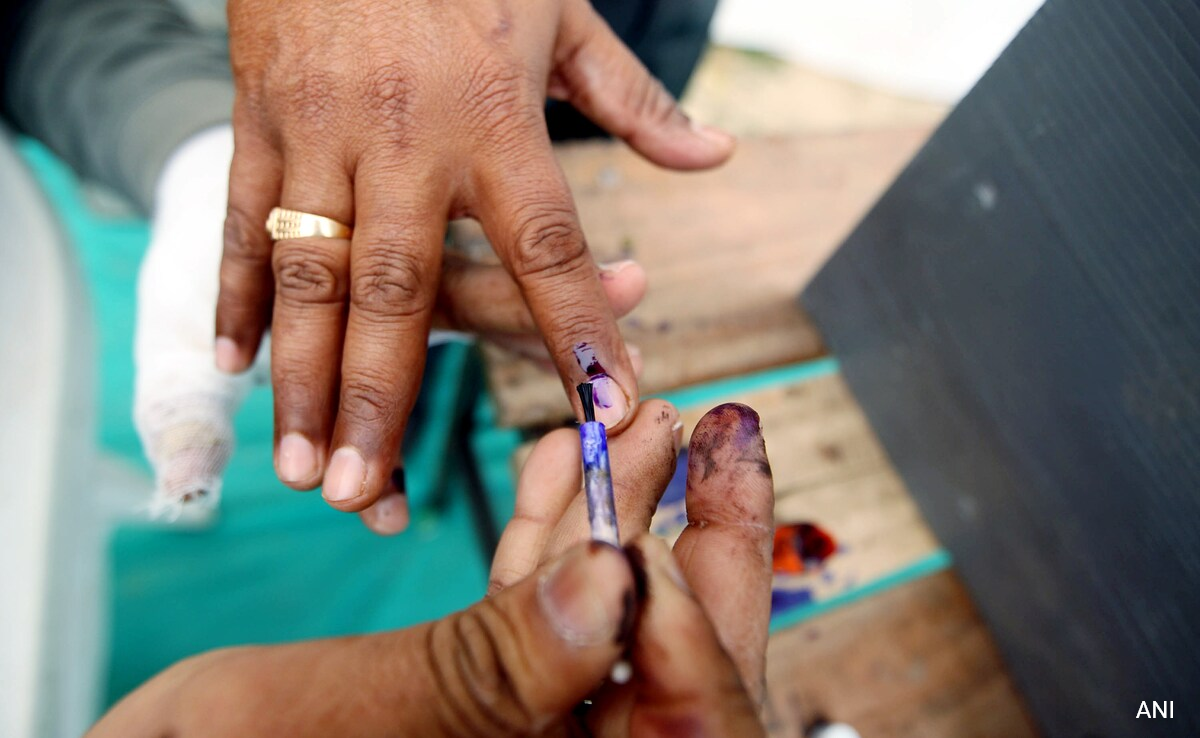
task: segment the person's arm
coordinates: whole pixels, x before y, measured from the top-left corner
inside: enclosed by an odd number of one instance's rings
[[[232,118],[233,88],[225,36],[196,29],[169,0],[34,0],[14,9],[3,73],[3,114],[17,129],[44,142],[80,174],[118,190],[149,214],[160,170],[172,151],[191,135]]]
[[[386,634],[214,652],[179,663],[125,698],[91,730],[91,738],[158,736],[416,736],[600,735],[651,738],[681,735],[754,737],[764,735],[759,718],[770,596],[772,482],[756,413],[742,406],[724,405],[705,416],[693,434],[687,499],[692,522],[672,551],[644,531],[653,505],[672,473],[678,415],[671,406],[657,400],[642,407],[628,431],[612,441],[614,481],[626,525],[626,549],[579,541],[587,532],[578,504],[578,437],[574,456],[558,431],[539,442],[523,471],[518,496],[527,517],[514,519],[508,548],[495,562],[507,572],[525,570],[475,606],[432,623]],[[605,681],[621,657],[633,667],[628,680]],[[539,514],[528,518],[531,502]]]

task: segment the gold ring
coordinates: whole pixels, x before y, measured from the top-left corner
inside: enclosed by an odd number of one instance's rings
[[[348,226],[333,219],[315,214],[275,207],[271,210],[265,226],[273,240],[279,240],[312,237],[335,238],[350,239],[353,230]]]

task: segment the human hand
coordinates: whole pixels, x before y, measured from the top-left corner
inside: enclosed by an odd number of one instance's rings
[[[434,327],[473,333],[482,340],[489,341],[525,356],[544,368],[552,370],[546,347],[537,335],[533,321],[516,284],[501,266],[474,263],[456,255],[448,255],[444,263],[434,315]],[[643,268],[632,260],[601,266],[600,279],[606,299],[615,316],[622,317],[632,310],[645,294],[646,280]],[[394,535],[406,529],[410,519],[407,495],[392,482],[370,506],[358,513],[367,528],[380,535]],[[293,487],[307,489],[319,483],[319,476],[306,476],[301,472],[313,475],[314,458],[300,459],[289,455],[290,444],[285,437],[276,457],[276,466],[281,478]],[[636,374],[641,372],[641,359],[634,346],[629,344],[628,349]],[[403,468],[403,461],[398,453],[394,463],[396,468]]]
[[[528,735],[672,736],[676,735],[763,736],[757,716],[769,606],[771,482],[756,415],[744,406],[724,405],[709,413],[693,432],[687,503],[691,522],[672,552],[651,535],[637,537],[622,551],[597,543],[577,544],[550,558],[580,524],[569,502],[547,518],[528,519],[505,532],[509,547],[519,538],[537,542],[542,565],[529,564],[529,576],[497,583],[493,594],[470,609],[433,623],[390,633],[279,646],[230,649],[195,657],[170,668],[124,699],[92,729],[91,736],[357,735],[487,736]],[[660,492],[671,472],[672,439],[677,413],[664,402],[644,404],[628,434],[614,441],[614,474],[626,532],[647,524],[633,512]],[[551,434],[539,444],[522,475],[519,505],[530,503],[535,485],[550,482],[547,497],[564,498],[559,480],[573,463],[563,434]],[[633,679],[625,684],[605,683],[606,676],[621,657],[632,659]],[[503,555],[509,577],[516,563],[511,552]],[[577,708],[585,697],[593,701],[586,713]]]
[[[728,157],[734,144],[728,136],[690,123],[669,97],[603,23],[585,0],[539,0],[511,5],[494,0],[354,2],[235,0],[229,3],[231,51],[238,94],[234,114],[235,142],[216,328],[216,362],[228,372],[247,368],[270,321],[278,452],[313,461],[311,473],[286,480],[302,488],[323,480],[325,498],[342,511],[364,510],[385,490],[421,377],[426,335],[431,325],[447,218],[472,217],[479,220],[520,293],[568,390],[591,374],[600,386],[598,415],[616,435],[638,401],[634,372],[582,234],[569,190],[552,154],[542,115],[545,96],[565,99],[655,163],[682,169],[714,166]],[[276,204],[354,224],[353,239],[307,238],[269,243],[262,224]]]
[[[203,523],[218,501],[225,469],[234,446],[233,418],[253,382],[250,371],[233,377],[215,369],[210,324],[217,300],[221,241],[220,220],[225,211],[233,132],[228,125],[211,128],[183,142],[170,157],[157,184],[150,243],[139,272],[135,364],[134,416],[139,436],[155,475],[155,493],[149,505],[152,515]],[[469,333],[548,364],[548,356],[518,287],[503,267],[473,262],[452,252],[443,261],[433,318],[433,327]],[[626,261],[600,267],[600,280],[605,297],[617,318],[629,313],[645,295],[646,273],[636,262]],[[402,496],[384,499],[361,514],[374,531],[386,534],[399,532],[407,522],[407,502]],[[276,458],[281,477],[295,486],[314,487],[320,480],[310,462],[283,454]],[[258,368],[253,374],[262,375],[270,369]]]
[[[763,734],[755,708],[702,605],[688,588],[665,545],[647,536],[630,546],[628,554],[599,542],[577,545],[520,582],[462,612],[432,623],[389,633],[276,646],[236,648],[213,652],[179,662],[122,700],[87,733],[93,738],[268,736],[466,736],[569,735],[654,736],[697,735],[750,737]],[[635,678],[629,684],[600,686],[616,662],[631,648]],[[580,712],[582,700],[593,698],[589,712]]]
[[[770,600],[774,497],[771,474],[757,413],[743,405],[729,403],[710,410],[695,427],[689,443],[686,506],[689,523],[674,545],[673,556],[663,546],[656,559],[667,569],[676,561],[684,578],[711,621],[721,643],[737,666],[747,690],[756,703],[762,699]],[[519,479],[513,518],[504,530],[493,561],[488,593],[494,594],[523,579],[537,567],[589,535],[586,500],[580,492],[582,486],[579,437],[573,429],[560,429],[544,436],[530,454]],[[676,408],[660,399],[643,403],[627,431],[609,442],[614,499],[623,543],[646,532],[659,500],[674,470],[683,430]],[[635,650],[635,671],[659,669],[653,658],[648,666],[637,663],[641,642]]]

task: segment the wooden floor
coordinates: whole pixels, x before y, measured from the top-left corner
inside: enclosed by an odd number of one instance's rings
[[[820,719],[850,723],[866,738],[889,736],[897,738],[1025,738],[1038,735],[998,656],[989,633],[979,619],[963,586],[951,571],[925,577],[843,607],[774,635],[769,642],[767,668],[768,689],[767,722],[772,738],[799,738],[805,727]]]
[[[656,392],[803,362],[825,354],[821,338],[794,298],[922,143],[945,109],[878,93],[787,65],[769,64],[724,50],[709,58],[693,86],[692,111],[722,111],[715,121],[746,135],[731,163],[712,173],[680,175],[657,170],[615,143],[593,143],[563,148],[559,158],[577,199],[585,234],[598,261],[635,257],[647,270],[651,287],[645,302],[621,325],[627,340],[640,345],[645,363],[642,393]],[[767,713],[772,736],[799,736],[817,719],[851,723],[865,736],[1030,736],[1037,735],[985,628],[953,570],[910,579],[887,589],[876,586],[939,554],[939,547],[841,377],[828,371],[821,376],[714,395],[681,410],[689,430],[708,407],[732,399],[759,410],[775,477],[777,523],[814,522],[838,539],[839,549],[820,570],[777,582],[777,586],[809,588],[814,603],[850,602],[774,634],[769,645]],[[560,423],[570,412],[557,380],[500,349],[487,350],[488,378],[502,424],[529,428]],[[470,224],[459,224],[457,247],[485,259],[488,245]],[[719,96],[739,91],[739,103],[723,108]]]

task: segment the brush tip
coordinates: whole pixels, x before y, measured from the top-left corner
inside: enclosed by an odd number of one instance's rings
[[[585,422],[595,422],[595,416],[593,392],[593,388],[591,383],[580,383],[576,388],[582,403]]]

